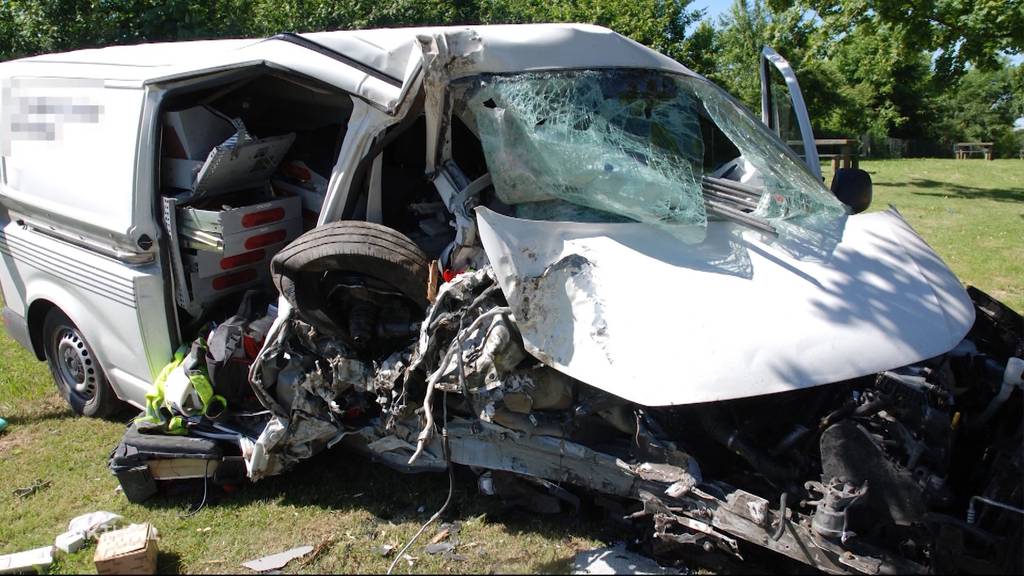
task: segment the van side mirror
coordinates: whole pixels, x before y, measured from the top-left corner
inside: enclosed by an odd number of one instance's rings
[[[866,171],[856,168],[838,169],[834,175],[831,185],[831,192],[842,202],[850,207],[852,215],[865,211],[870,205],[872,200],[872,182],[870,176]]]

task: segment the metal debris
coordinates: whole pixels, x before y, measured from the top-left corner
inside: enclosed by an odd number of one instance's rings
[[[574,556],[571,573],[581,575],[603,575],[624,574],[647,575],[685,574],[689,572],[662,567],[652,559],[625,550],[619,547],[605,547],[581,552]]]
[[[397,546],[392,544],[384,544],[375,548],[376,553],[385,558],[390,556],[397,548]]]
[[[241,564],[244,567],[257,572],[264,572],[272,570],[279,570],[293,560],[300,558],[313,551],[314,547],[309,545],[305,545],[287,550],[286,551],[245,562]]]
[[[48,480],[44,481],[40,479],[36,479],[31,485],[13,490],[12,493],[19,498],[25,498],[51,486],[52,482]]]
[[[428,554],[433,555],[449,553],[455,550],[455,545],[449,542],[440,542],[436,543],[431,543],[424,547],[424,551]]]

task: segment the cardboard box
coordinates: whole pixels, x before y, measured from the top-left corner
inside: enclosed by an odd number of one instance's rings
[[[158,550],[156,530],[150,523],[143,524],[134,524],[122,529],[104,533],[100,536],[94,557],[94,564],[99,574],[155,574]]]
[[[217,234],[223,237],[252,229],[284,222],[301,217],[302,203],[301,198],[292,196],[270,200],[249,205],[235,207],[228,209],[203,209],[190,206],[185,206],[179,209],[177,220],[181,227]]]
[[[298,219],[291,219],[280,223],[248,230],[238,233],[224,236],[214,233],[209,233],[189,228],[179,228],[179,242],[182,247],[202,251],[211,252],[222,258],[232,256],[282,243],[290,242],[302,233],[302,222]]]
[[[165,155],[200,161],[200,166],[214,148],[236,133],[235,127],[225,118],[214,113],[204,106],[197,106],[180,111],[169,112],[164,115],[165,129],[171,132],[165,136]]]
[[[286,246],[292,238],[287,237],[287,230],[283,241],[263,247],[235,254],[228,254],[202,250],[187,250],[183,255],[186,267],[188,272],[198,274],[198,276],[204,278],[251,266],[256,266],[269,268],[271,260],[276,253]]]

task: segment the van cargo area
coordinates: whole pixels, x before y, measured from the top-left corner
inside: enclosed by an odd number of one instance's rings
[[[235,309],[243,290],[257,288],[272,296],[269,267],[272,257],[299,234],[315,225],[352,108],[350,97],[312,81],[257,67],[229,79],[170,94],[163,103],[159,160],[161,205],[182,339],[189,342],[208,320],[221,321],[227,316],[222,311]]]

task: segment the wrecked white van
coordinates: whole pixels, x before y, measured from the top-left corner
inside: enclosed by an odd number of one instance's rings
[[[234,464],[252,480],[278,473],[327,448],[340,444],[402,471],[442,471],[456,464],[473,467],[487,495],[518,482],[557,509],[572,488],[600,492],[640,524],[653,522],[654,543],[713,566],[768,551],[827,572],[1020,571],[1022,317],[959,281],[895,210],[860,215],[870,201],[870,182],[860,170],[840,171],[826,189],[796,79],[785,60],[765,49],[761,121],[707,80],[653,51],[602,28],[574,24],[354,31],[110,48],[36,57],[0,64],[4,139],[0,193],[0,251],[5,323],[13,336],[49,363],[60,390],[81,414],[106,415],[118,397],[148,409],[111,459],[127,495],[143,498],[170,476],[159,463],[170,454],[200,462],[193,475],[215,480]]]

